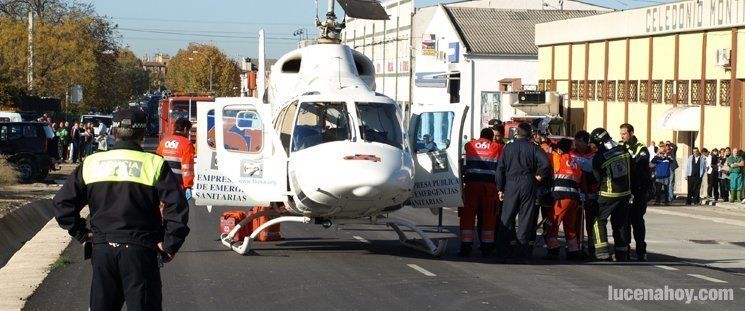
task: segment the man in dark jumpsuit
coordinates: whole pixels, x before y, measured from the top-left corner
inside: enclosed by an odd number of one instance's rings
[[[496,181],[499,198],[503,203],[498,223],[497,248],[498,262],[504,263],[508,262],[525,263],[532,253],[531,237],[534,235],[538,210],[535,205],[536,185],[539,181],[549,177],[549,161],[544,151],[540,147],[529,141],[532,131],[530,124],[521,122],[518,126],[516,140],[512,143],[506,145],[498,162]],[[514,231],[517,244],[513,251],[509,253],[509,245]],[[519,216],[517,232],[515,230],[516,216]]]
[[[625,123],[620,126],[621,144],[626,147],[631,156],[631,181],[632,201],[629,211],[629,221],[626,227],[626,241],[630,243],[632,230],[633,228],[633,236],[636,243],[636,253],[638,261],[646,261],[646,246],[645,237],[646,233],[644,216],[647,209],[647,201],[649,188],[651,187],[650,160],[650,154],[648,148],[641,142],[637,138],[634,134],[634,128],[631,124]]]
[[[90,301],[90,310],[120,310],[126,300],[128,310],[162,310],[162,296],[159,262],[170,262],[180,248],[189,232],[188,223],[188,205],[178,180],[162,157],[143,151],[140,145],[144,136],[147,122],[144,112],[136,109],[125,109],[116,113],[112,122],[117,144],[112,150],[91,155],[70,175],[61,189],[54,197],[54,214],[58,224],[86,248],[86,258],[90,257],[92,265],[92,279]],[[90,211],[90,230],[86,225],[86,220],[80,217],[80,212],[88,204]],[[163,204],[162,213],[159,208]]]
[[[598,147],[598,151],[593,159],[592,165],[595,176],[600,182],[600,187],[598,203],[599,207],[599,212],[593,223],[595,250],[595,257],[599,260],[611,260],[607,232],[607,223],[610,216],[613,232],[615,256],[617,261],[624,261],[628,259],[628,243],[625,232],[628,219],[628,204],[631,194],[630,179],[631,157],[626,148],[615,143],[605,129],[597,128],[591,132],[592,141]]]

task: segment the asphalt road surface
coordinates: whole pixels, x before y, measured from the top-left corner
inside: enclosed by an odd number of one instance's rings
[[[656,245],[675,243],[674,249],[690,248],[691,252],[708,252],[705,247],[694,243],[650,241],[650,263],[580,263],[536,261],[530,265],[499,265],[475,252],[473,257],[466,259],[457,258],[458,241],[455,234],[434,232],[437,218],[426,210],[403,210],[395,215],[415,221],[435,237],[450,238],[447,254],[440,258],[433,258],[398,244],[395,233],[384,226],[359,225],[325,229],[318,225],[282,224],[282,231],[285,241],[256,244],[252,255],[241,256],[222,246],[217,240],[219,208],[209,214],[202,207],[192,207],[190,225],[192,232],[176,259],[162,269],[164,288],[164,309],[169,310],[400,310],[480,310],[495,309],[544,310],[548,309],[663,310],[741,310],[745,299],[745,277],[730,270],[714,269],[686,263],[690,260],[654,252]],[[51,273],[25,306],[29,310],[87,310],[90,282],[90,263],[82,260],[82,248],[72,244],[64,253],[72,263]],[[730,289],[735,297],[730,301],[618,301],[609,299],[609,286],[618,289],[719,289]],[[691,232],[689,225],[701,222],[702,230],[716,230],[723,225],[711,224],[711,229],[704,229],[705,221],[649,213],[650,240],[654,239],[656,223],[671,231],[669,223],[679,223],[681,232]],[[447,209],[444,216],[445,229],[456,233],[458,219],[454,210]],[[742,239],[743,227],[723,228]],[[745,248],[733,245],[735,251],[745,256]]]

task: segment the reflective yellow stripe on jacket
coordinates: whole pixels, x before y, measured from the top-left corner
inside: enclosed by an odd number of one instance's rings
[[[83,164],[83,180],[86,185],[98,182],[131,182],[138,183],[149,186],[154,186],[160,176],[161,169],[164,162],[163,158],[157,155],[133,150],[118,149],[110,151],[93,154],[86,159]]]

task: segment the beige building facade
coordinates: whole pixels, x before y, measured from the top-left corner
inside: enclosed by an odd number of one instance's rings
[[[682,158],[688,155],[692,146],[705,147],[709,149],[725,147],[745,147],[744,107],[745,95],[745,0],[692,0],[541,24],[536,26],[536,44],[539,48],[539,88],[568,94],[562,109],[570,132],[605,127],[617,138],[617,129],[623,122],[634,125],[637,137],[644,142],[675,141],[682,148],[677,157]]]

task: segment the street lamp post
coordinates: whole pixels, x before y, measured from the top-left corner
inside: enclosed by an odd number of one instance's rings
[[[212,93],[213,91],[213,62],[212,57],[207,57],[210,67],[210,73],[209,88],[209,92]],[[195,50],[191,52],[194,54],[199,54],[199,50]],[[190,58],[190,60],[193,60],[193,58]]]

